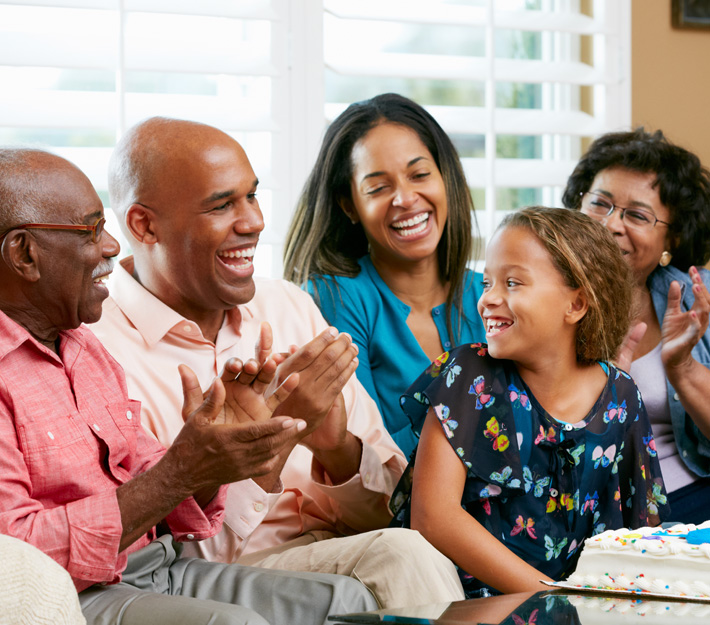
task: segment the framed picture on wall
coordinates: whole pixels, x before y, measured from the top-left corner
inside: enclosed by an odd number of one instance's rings
[[[710,0],[672,0],[671,6],[672,16],[672,27],[677,28],[706,29],[710,29]]]

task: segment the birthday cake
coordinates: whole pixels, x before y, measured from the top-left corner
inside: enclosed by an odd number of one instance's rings
[[[710,520],[698,526],[676,524],[669,528],[649,528],[610,530],[586,539],[576,570],[567,580],[567,584],[581,588],[640,593],[651,593],[692,598],[710,598]]]

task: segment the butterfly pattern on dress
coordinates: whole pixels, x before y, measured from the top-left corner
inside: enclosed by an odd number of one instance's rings
[[[582,443],[570,450],[570,455],[574,462],[575,466],[578,466],[580,463],[582,455],[586,448],[586,443]]]
[[[658,483],[652,483],[651,492],[647,494],[647,506],[650,514],[654,515],[658,514],[658,507],[660,503],[662,505],[667,503],[667,497]]]
[[[494,484],[489,484],[479,492],[479,497],[482,499],[486,499],[497,496],[503,491],[498,485]]]
[[[564,537],[558,540],[551,536],[545,534],[544,541],[546,552],[545,556],[546,560],[557,559],[561,555],[562,551],[568,542],[568,538]]]
[[[454,364],[455,357],[449,364],[446,368],[446,385],[450,388],[456,379],[456,378],[461,372],[461,366]]]
[[[475,343],[470,345],[470,348],[474,349],[477,355],[482,357],[488,355],[488,349],[486,344],[482,343]]]
[[[541,424],[539,427],[539,432],[534,441],[534,445],[539,445],[543,441],[545,441],[553,443],[557,442],[556,433],[554,427],[550,426],[546,432],[544,427]]]
[[[469,469],[472,467],[472,463],[469,461],[465,460],[465,451],[462,447],[458,447],[456,450],[457,455],[459,456],[464,463]]]
[[[584,502],[582,506],[582,514],[589,512],[594,513],[598,504],[599,498],[598,492],[594,490],[594,493],[590,495],[589,493],[586,494]]]
[[[604,423],[610,423],[616,418],[621,425],[625,422],[627,415],[627,411],[626,400],[623,400],[621,404],[618,404],[612,401],[608,405],[603,417]]]
[[[451,439],[454,435],[454,431],[458,426],[458,422],[451,417],[449,407],[440,403],[434,409],[437,416],[443,428],[447,438]]]
[[[426,371],[432,378],[438,377],[449,358],[449,352],[447,351],[442,354],[435,359]]]
[[[537,625],[537,617],[540,609],[536,609],[532,610],[527,620],[517,614],[513,613],[511,616],[513,620],[514,625]]]
[[[568,548],[566,558],[568,559],[573,556],[577,549],[579,545],[576,539],[573,539]]]
[[[601,514],[599,510],[594,512],[593,519],[593,527],[592,536],[596,535],[606,531],[606,523],[600,522]]]
[[[619,469],[619,465],[623,459],[623,455],[622,452],[624,448],[625,444],[622,440],[616,455],[613,462],[611,470],[612,475],[616,475]]]
[[[531,470],[527,465],[523,467],[524,488],[527,494],[532,489],[534,497],[538,498],[543,496],[546,488],[551,483],[551,478],[549,475],[538,478],[534,478]]]
[[[508,386],[508,396],[509,400],[513,405],[518,406],[524,410],[529,411],[531,410],[531,406],[529,398],[526,392],[517,388],[513,383]]]
[[[517,478],[512,478],[513,472],[511,466],[505,466],[500,473],[495,471],[490,474],[490,479],[499,484],[507,486],[513,488],[519,488],[521,484],[520,480]]]
[[[614,461],[616,454],[616,445],[614,444],[605,449],[598,445],[594,449],[592,453],[592,459],[596,470],[600,465],[604,468],[610,466]]]
[[[571,511],[575,509],[575,500],[573,495],[569,493],[559,493],[554,489],[550,489],[550,496],[547,503],[546,510],[547,514],[552,513],[558,510],[564,510]]]
[[[510,361],[498,361],[488,356],[485,346],[472,344],[452,350],[440,364],[438,370],[423,374],[407,393],[408,399],[418,392],[434,406],[445,405],[450,412],[438,408],[437,413],[450,445],[467,470],[461,506],[514,553],[551,578],[562,579],[570,573],[585,538],[609,528],[639,526],[649,513],[646,492],[654,499],[650,508],[665,511],[664,494],[659,482],[654,496],[652,483],[659,480],[658,460],[650,455],[641,438],[649,433],[644,407],[638,401],[636,385],[624,374],[618,375],[613,365],[602,363],[608,383],[597,400],[595,410],[581,424],[570,429],[546,413],[527,388]],[[473,589],[478,581],[461,571],[465,590]],[[423,419],[428,407],[421,403],[422,417],[417,412],[412,419]],[[419,409],[419,404],[410,401],[406,407]],[[449,370],[454,380],[447,384]],[[445,474],[436,478],[445,481]],[[596,426],[588,431],[589,423]]]
[[[470,387],[469,394],[476,394],[476,410],[480,410],[484,408],[488,408],[495,403],[495,397],[485,391],[485,377],[481,375],[475,378],[473,383]]]
[[[655,457],[657,456],[657,452],[655,440],[651,432],[648,436],[644,436],[642,439],[647,451],[650,456]]]
[[[485,437],[493,440],[493,449],[502,452],[508,448],[510,442],[508,436],[504,433],[506,428],[500,424],[495,417],[491,417],[486,424],[486,428],[483,433]]]
[[[536,541],[537,538],[534,527],[535,523],[534,519],[529,517],[526,521],[523,516],[519,515],[516,520],[515,524],[510,533],[511,537],[521,533],[527,533],[528,536]]]

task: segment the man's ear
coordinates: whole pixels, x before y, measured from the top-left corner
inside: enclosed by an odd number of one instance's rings
[[[40,279],[39,247],[33,237],[25,230],[13,230],[8,233],[2,242],[0,248],[0,252],[3,260],[12,273],[14,273],[28,281],[35,282]]]
[[[572,292],[572,297],[567,313],[566,311],[565,320],[569,323],[573,325],[579,322],[586,314],[589,307],[587,295],[580,287]]]
[[[146,244],[153,244],[157,242],[157,237],[154,230],[155,218],[154,210],[140,204],[134,203],[128,208],[125,218],[125,223],[127,228],[130,233],[136,240]]]
[[[340,207],[353,224],[357,224],[360,221],[351,199],[347,197],[342,197],[338,199],[338,203]]]

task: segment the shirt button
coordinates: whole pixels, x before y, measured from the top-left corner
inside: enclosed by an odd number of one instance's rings
[[[186,537],[189,540],[194,540],[195,537],[194,534],[190,533],[191,534],[187,534]]]
[[[93,424],[93,427],[97,432],[100,431],[101,428],[96,424]]]
[[[572,424],[568,424],[570,423],[564,425],[564,429],[567,431],[571,431],[573,428]]]
[[[365,475],[364,480],[365,484],[369,484],[371,480],[371,476],[369,473]]]
[[[50,431],[47,432],[48,437],[52,440],[56,439],[55,438],[52,432]]]
[[[449,348],[451,347],[451,343],[448,341],[447,340],[444,344],[444,347],[448,349]]]
[[[682,453],[683,457],[687,457],[688,453],[685,449]]]
[[[255,504],[254,502],[254,510],[257,512],[261,512],[264,508],[264,504],[260,502],[256,502]]]
[[[677,392],[675,393],[674,394],[673,398],[675,401],[679,401],[679,396]]]
[[[183,328],[183,330],[187,333],[189,333],[193,330],[192,329],[190,325],[185,325]]]
[[[126,416],[128,420],[131,420],[133,415],[132,416],[132,411],[128,410],[126,413]]]
[[[439,309],[435,309],[434,308],[433,313],[435,316],[439,316],[440,315],[440,311]]]

